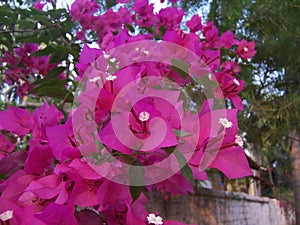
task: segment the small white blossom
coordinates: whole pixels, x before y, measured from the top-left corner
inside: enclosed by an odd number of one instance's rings
[[[149,118],[150,114],[148,112],[144,111],[140,113],[139,116],[139,120],[144,122],[145,120],[146,122]]]
[[[110,75],[106,77],[107,82],[108,81],[112,81],[116,79],[118,77],[114,75]]]
[[[148,56],[149,52],[148,50],[144,50],[143,52],[146,56],[147,54]]]
[[[101,79],[100,77],[95,77],[89,80],[90,82],[94,82],[94,83]]]
[[[116,62],[116,58],[113,58],[109,59],[109,61],[113,63]]]
[[[108,54],[104,54],[104,58],[107,59],[109,58],[109,55]]]
[[[220,117],[219,122],[224,128],[231,128],[233,125],[233,123],[226,118],[221,118]]]
[[[137,47],[136,46],[135,51],[139,51],[140,49],[141,48]]]
[[[13,211],[12,210],[8,210],[0,214],[0,220],[2,221],[6,221],[13,218]]]
[[[236,78],[235,80],[234,78],[233,83],[239,86],[240,84],[240,83]]]
[[[156,214],[149,214],[147,217],[148,223],[151,224],[158,225],[162,225],[163,223],[162,218],[159,216],[154,215]]]
[[[241,136],[237,135],[235,137],[235,143],[237,144],[242,148],[243,148],[244,142]]]

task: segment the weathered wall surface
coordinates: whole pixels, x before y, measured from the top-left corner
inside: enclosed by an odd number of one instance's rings
[[[283,209],[279,206],[279,202],[274,199],[251,196],[243,193],[235,193],[216,191],[208,189],[200,189],[194,195],[170,197],[167,201],[163,200],[161,195],[157,194],[151,196],[148,206],[149,212],[159,212],[163,219],[173,219],[188,223],[193,223],[199,225],[288,225],[285,218]]]

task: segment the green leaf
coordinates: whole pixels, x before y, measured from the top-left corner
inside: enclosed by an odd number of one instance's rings
[[[144,189],[144,180],[145,170],[141,164],[137,161],[133,165],[129,167],[129,178],[130,188],[130,192],[132,199],[132,204],[137,200],[143,191]]]
[[[31,84],[32,86],[41,85],[45,85],[47,83],[49,86],[49,82],[60,83],[58,84],[62,86],[65,85],[66,81],[58,79],[57,77],[66,70],[66,67],[55,67],[55,68],[51,70],[47,73],[43,79],[39,79],[35,81]],[[61,81],[63,82],[60,82]]]
[[[62,61],[66,59],[67,59],[69,54],[72,53],[71,49],[70,49],[65,46],[56,46],[54,49],[52,55],[51,53],[50,61],[48,62],[53,63],[57,63]]]
[[[181,153],[176,149],[174,152],[175,155],[178,161],[179,165],[181,169],[180,169],[182,176],[184,176],[186,178],[192,183],[194,179],[193,177],[193,173],[186,160],[182,153]]]
[[[187,163],[185,166],[181,168],[181,172],[182,176],[186,178],[192,183],[194,179],[193,177],[193,173],[191,169]]]
[[[56,79],[44,79],[37,81],[36,82],[32,84],[32,86],[37,85],[39,85],[38,86],[32,89],[29,93],[34,93],[39,96],[46,96],[55,98],[59,99],[63,99],[67,102],[73,102],[73,99],[74,97],[72,93],[64,87],[67,81],[66,80]]]
[[[178,74],[184,79],[186,79],[189,75],[189,65],[181,60],[180,59],[172,58],[171,59],[171,65],[172,63],[171,69]]]
[[[164,26],[160,26],[159,30],[163,37],[164,33],[165,35],[166,29]]]
[[[202,84],[203,85],[205,89],[211,89],[219,86],[219,83],[211,80],[210,81],[209,76],[202,76],[198,78],[195,78],[196,81],[197,79],[198,84]]]
[[[132,25],[128,24],[126,24],[126,26],[129,30],[130,32],[134,33],[135,31],[134,27]]]
[[[53,46],[49,45],[47,47],[41,50],[35,52],[30,55],[32,56],[43,56],[50,55],[54,50]]]
[[[45,15],[32,15],[32,18],[38,22],[42,23],[44,25],[49,26],[47,25],[52,25],[51,21],[50,23],[48,16],[47,18],[47,15],[43,14]]]
[[[55,67],[55,68],[49,71],[45,76],[45,78],[50,79],[55,78],[66,70],[66,67]]]
[[[72,93],[65,89],[60,87],[52,86],[41,86],[43,87],[39,87],[39,88],[37,91],[37,95],[44,96],[52,97],[55,98],[59,99],[63,99],[67,102],[73,102],[74,97]]]
[[[173,129],[173,131],[176,137],[181,137],[190,136],[193,135],[184,131]]]
[[[144,187],[142,186],[130,186],[130,192],[132,199],[131,205],[132,204],[140,197],[140,196],[144,190]]]
[[[105,0],[106,4],[106,6],[108,9],[116,5],[117,4],[116,0]]]
[[[19,25],[18,29],[35,29],[37,21],[34,20],[30,18],[22,18],[24,19],[19,19],[21,20],[17,21],[18,27]]]
[[[4,45],[10,50],[12,51],[13,49],[13,41],[11,35],[12,34],[7,33],[3,33],[1,34],[0,35],[0,43]]]

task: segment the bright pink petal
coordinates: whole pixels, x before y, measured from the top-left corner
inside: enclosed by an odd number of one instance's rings
[[[50,176],[43,177],[38,180],[31,182],[29,186],[27,187],[25,191],[29,191],[33,193],[37,196],[43,199],[50,199],[56,196],[62,191],[64,187],[64,183],[62,181],[61,183],[61,178],[55,175],[48,175]]]
[[[221,149],[223,150],[219,151],[218,155],[215,159],[210,166],[212,168],[216,168],[223,172],[226,176],[232,179],[235,178],[239,178],[252,175],[252,172],[250,168],[246,157],[245,154],[241,148],[237,147],[230,147],[232,148]]]
[[[30,124],[30,118],[31,116],[29,111],[27,110],[11,106],[9,106],[7,110],[1,111],[0,112],[0,130],[3,130],[10,131],[18,135],[23,136],[29,132],[31,127]]]
[[[66,207],[66,206],[53,203],[50,203],[48,207],[41,213],[40,214],[36,214],[36,217],[44,222],[48,225],[67,225],[65,224],[72,225],[77,225],[76,219],[75,218],[73,214],[73,209],[69,208]]]

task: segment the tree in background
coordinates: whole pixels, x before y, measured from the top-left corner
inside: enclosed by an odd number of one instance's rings
[[[254,149],[261,155],[263,162],[263,166],[277,171],[278,175],[278,183],[272,195],[288,200],[292,197],[290,196],[292,184],[294,188],[295,203],[297,211],[297,224],[300,224],[300,197],[299,161],[300,151],[299,147],[300,107],[300,56],[299,52],[300,42],[300,27],[299,23],[300,13],[300,5],[299,1],[293,0],[279,1],[273,0],[261,1],[243,0],[213,0],[209,3],[210,9],[208,15],[208,20],[213,20],[218,28],[223,32],[230,29],[240,38],[246,37],[250,37],[256,42],[258,51],[256,55],[253,59],[253,69],[247,66],[242,69],[242,76],[246,81],[246,91],[242,95],[244,102],[245,111],[240,114],[241,130],[247,132],[247,141],[254,144]],[[254,71],[254,76],[249,75]]]
[[[256,52],[254,42],[239,40],[230,32],[220,33],[212,23],[203,24],[200,17],[196,15],[186,21],[182,21],[184,10],[174,7],[166,7],[155,14],[153,5],[146,0],[135,0],[105,1],[104,5],[92,0],[76,0],[69,9],[57,9],[55,0],[37,0],[31,9],[20,1],[5,1],[0,6],[0,15],[3,19],[0,25],[1,55],[1,88],[0,135],[1,141],[0,164],[0,224],[13,224],[28,223],[36,225],[53,224],[94,224],[148,224],[183,225],[184,223],[161,218],[157,213],[148,213],[145,207],[148,192],[159,191],[165,199],[171,195],[192,193],[195,181],[207,179],[206,169],[216,168],[230,178],[239,178],[253,174],[243,150],[243,141],[238,132],[237,112],[243,108],[239,93],[243,90],[244,81],[239,78],[240,65],[245,67]],[[86,43],[97,43],[101,48],[91,48]],[[176,5],[174,0],[169,5]]]

